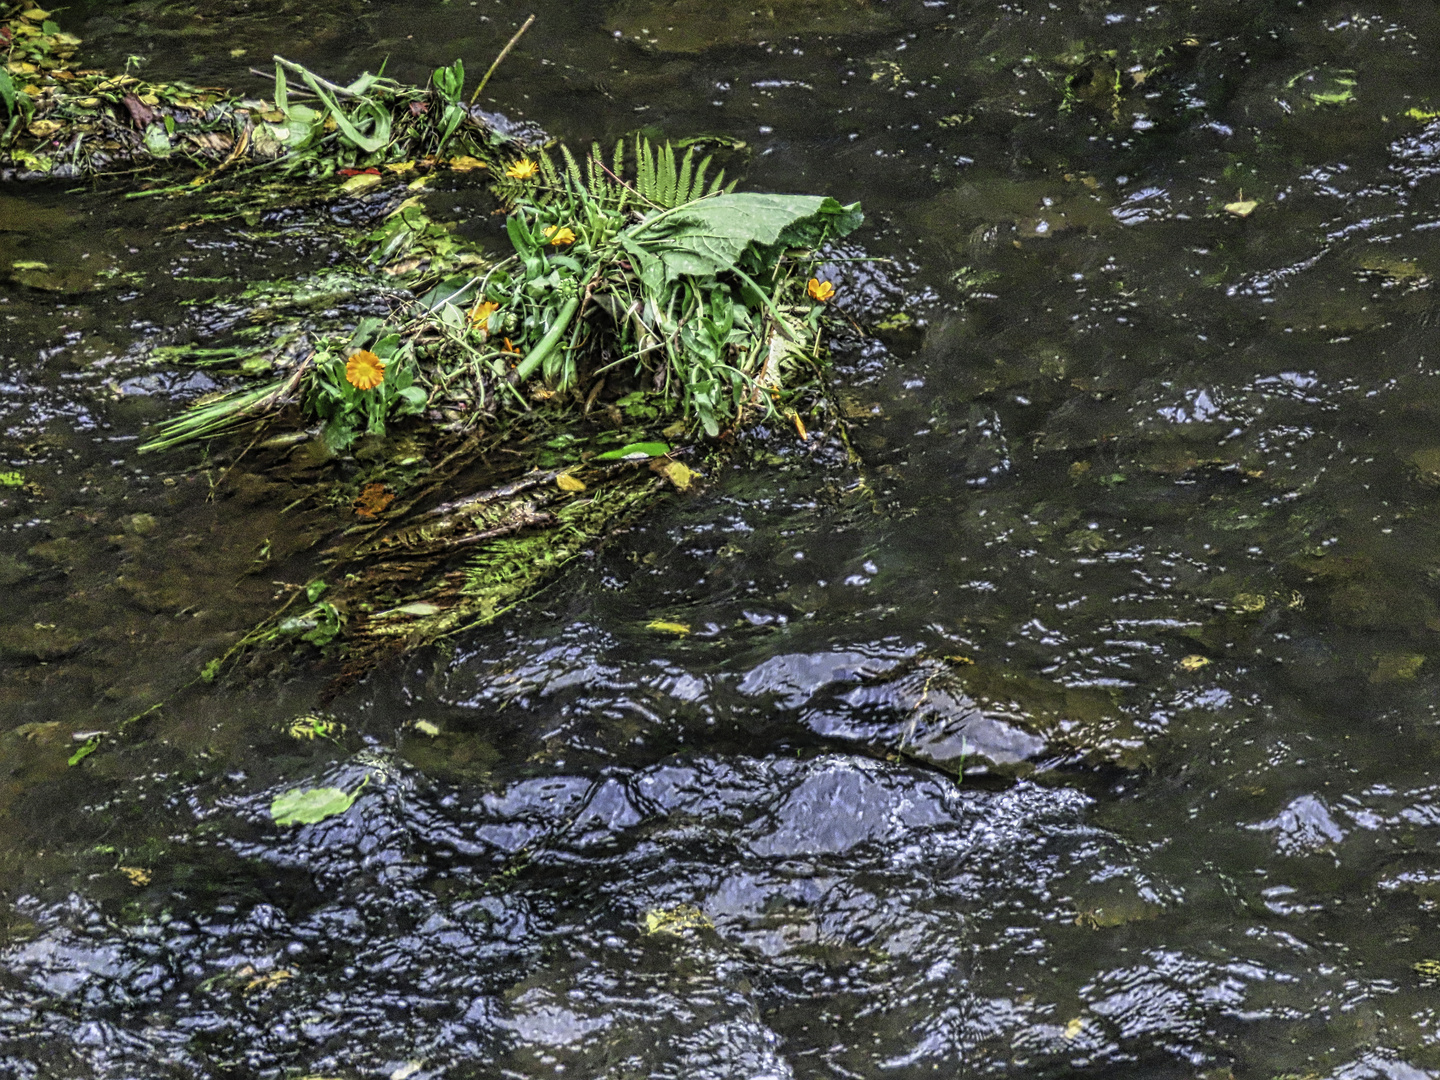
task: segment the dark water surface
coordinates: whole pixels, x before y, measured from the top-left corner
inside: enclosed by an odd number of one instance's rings
[[[287,725],[317,703],[317,686],[295,681],[191,694],[76,768],[65,764],[75,746],[177,688],[303,576],[289,554],[306,546],[255,474],[220,475],[197,451],[137,459],[137,435],[212,383],[204,373],[147,361],[155,345],[227,331],[188,308],[247,277],[296,275],[337,258],[323,228],[163,230],[185,207],[27,186],[0,191],[0,262],[46,262],[47,276],[15,268],[0,298],[0,453],[34,488],[0,488],[0,1075],[22,1077],[797,1077],[1414,1078],[1440,1075],[1440,725],[1440,353],[1432,285],[1440,260],[1440,12],[1434,3],[813,3],[542,3],[537,24],[487,90],[497,108],[570,140],[717,133],[744,140],[745,186],[863,199],[871,224],[834,266],[840,300],[877,335],[837,355],[837,384],[863,464],[848,466],[835,438],[767,432],[697,496],[672,502],[498,625],[373,677],[331,705],[339,740],[295,740]],[[101,64],[142,56],[152,74],[262,89],[247,69],[278,50],[339,77],[379,66],[414,81],[459,53],[475,75],[531,9],[507,3],[254,2],[95,4],[63,14]],[[269,800],[293,786],[352,786],[371,780],[349,813],[315,826],[276,828]]]

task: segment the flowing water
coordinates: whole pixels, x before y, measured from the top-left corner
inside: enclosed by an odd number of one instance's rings
[[[304,547],[261,475],[217,467],[200,449],[137,459],[137,436],[212,384],[205,374],[148,360],[155,345],[221,337],[234,326],[190,302],[236,295],[245,278],[295,276],[339,258],[323,221],[165,231],[187,208],[95,190],[12,185],[0,192],[0,453],[28,486],[0,488],[0,898],[0,1075],[28,1077],[797,1077],[1415,1078],[1440,1074],[1440,726],[1440,354],[1432,284],[1440,259],[1440,11],[1429,3],[783,1],[541,3],[537,23],[486,90],[492,107],[580,144],[627,134],[730,136],[750,189],[824,192],[865,202],[869,223],[831,264],[840,304],[874,332],[838,348],[834,379],[861,463],[850,464],[834,436],[762,431],[725,471],[573,566],[533,603],[454,645],[381,670],[328,706],[335,738],[295,739],[288,725],[318,704],[319,683],[274,680],[188,693],[72,768],[74,749],[174,691],[303,578]],[[507,2],[143,2],[62,12],[97,63],[261,91],[249,68],[278,51],[337,77],[379,67],[410,81],[460,54],[474,79],[530,10]],[[350,811],[314,826],[274,826],[269,802],[292,787],[355,787],[370,777]],[[432,212],[467,218],[466,192],[439,185]]]

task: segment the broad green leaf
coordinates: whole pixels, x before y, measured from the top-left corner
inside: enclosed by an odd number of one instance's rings
[[[633,457],[657,457],[668,453],[670,448],[667,444],[656,442],[630,443],[617,449],[596,455],[596,461],[607,461],[620,460]]]
[[[331,787],[305,790],[295,789],[273,799],[270,809],[271,815],[277,825],[302,824],[312,824],[343,813],[351,807],[363,787],[364,783],[351,794],[340,789]]]
[[[663,219],[635,226],[623,240],[643,240],[665,265],[669,281],[686,274],[703,277],[733,269],[748,246],[770,247],[782,243],[793,246],[814,246],[829,236],[844,236],[864,220],[858,204],[843,206],[832,198],[754,193],[731,193],[689,203]]]

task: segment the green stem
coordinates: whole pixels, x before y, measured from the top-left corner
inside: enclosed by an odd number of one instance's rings
[[[562,336],[579,307],[580,297],[578,293],[566,302],[559,312],[554,324],[530,353],[521,361],[516,370],[520,380],[528,379],[548,356]]]

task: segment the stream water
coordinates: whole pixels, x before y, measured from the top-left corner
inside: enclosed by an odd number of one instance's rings
[[[0,492],[0,1075],[22,1078],[540,1077],[817,1078],[956,1076],[1401,1080],[1440,1075],[1440,545],[1440,352],[1432,284],[1440,265],[1440,7],[1426,3],[776,0],[772,5],[539,0],[537,22],[486,90],[494,108],[571,141],[715,133],[743,141],[744,186],[863,200],[869,223],[831,264],[840,303],[874,333],[836,355],[835,380],[862,463],[850,465],[834,437],[767,430],[697,495],[673,500],[494,626],[380,671],[324,708],[344,730],[334,739],[295,739],[287,726],[317,706],[320,685],[300,679],[190,693],[72,768],[75,748],[171,693],[274,604],[303,546],[260,475],[214,468],[201,449],[137,458],[144,429],[214,384],[202,372],[150,361],[155,346],[225,333],[193,304],[334,262],[324,222],[170,230],[184,205],[32,184],[0,189],[0,464],[27,484]],[[531,9],[512,2],[133,2],[61,12],[95,64],[262,91],[250,69],[277,51],[336,77],[379,67],[409,81],[460,55],[475,78]],[[313,826],[275,827],[269,801],[294,786],[354,787],[370,778],[350,812]],[[431,212],[464,218],[471,203],[439,186]]]

